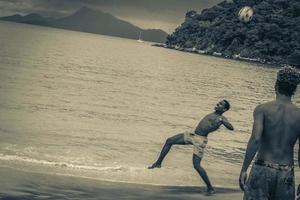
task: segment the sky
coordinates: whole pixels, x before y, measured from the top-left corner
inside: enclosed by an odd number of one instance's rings
[[[5,16],[15,14],[21,14],[23,15],[31,13],[36,13],[51,17],[60,17],[69,15],[81,7],[86,6],[93,9],[97,9],[103,11],[130,22],[142,28],[157,28],[162,29],[170,33],[174,31],[174,29],[182,23],[186,12],[190,10],[195,10],[200,12],[203,8],[208,8],[224,0],[0,0],[0,16]]]

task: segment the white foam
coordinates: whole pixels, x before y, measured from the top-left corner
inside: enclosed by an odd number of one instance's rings
[[[96,166],[80,165],[63,162],[54,162],[43,160],[39,160],[37,159],[20,156],[14,155],[5,155],[0,153],[0,160],[9,161],[25,162],[27,163],[43,165],[54,166],[59,167],[63,167],[75,169],[91,170],[102,171],[111,171],[122,170],[126,168],[120,165],[114,166]]]

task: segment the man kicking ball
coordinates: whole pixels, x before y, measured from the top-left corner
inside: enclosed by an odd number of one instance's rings
[[[222,114],[230,109],[230,103],[226,100],[221,100],[215,107],[215,111],[207,115],[201,120],[196,128],[194,132],[187,132],[181,133],[167,139],[162,149],[159,157],[153,165],[148,167],[147,169],[160,168],[163,160],[168,153],[172,146],[173,145],[194,145],[193,158],[193,165],[195,169],[201,177],[205,183],[207,187],[207,193],[210,195],[216,192],[211,184],[206,172],[201,166],[201,161],[203,156],[204,150],[208,141],[207,137],[209,133],[216,131],[223,124],[227,129],[231,130],[235,129],[234,128]]]

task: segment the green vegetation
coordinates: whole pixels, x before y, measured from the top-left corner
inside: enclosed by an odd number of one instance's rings
[[[300,67],[300,2],[297,0],[235,0],[231,1],[224,1],[213,7],[203,10],[200,15],[195,11],[190,11],[186,13],[185,21],[170,35],[167,38],[166,47],[197,52],[203,52],[209,54],[221,55],[230,58],[245,58],[265,63],[269,63],[278,65],[289,64]],[[251,21],[247,23],[240,21],[238,17],[239,10],[245,6],[251,6],[254,11],[254,15]]]

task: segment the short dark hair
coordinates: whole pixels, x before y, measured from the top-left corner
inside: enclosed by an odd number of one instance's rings
[[[230,108],[230,103],[226,100],[225,99],[223,100],[225,103],[225,107],[228,111]]]
[[[278,92],[283,95],[291,97],[292,96],[293,96],[297,88],[297,86],[300,82],[300,76],[299,72],[295,68],[288,66],[279,70],[277,74],[277,78],[275,87]]]

